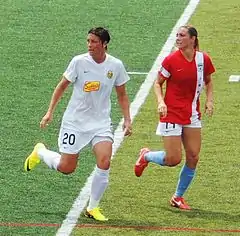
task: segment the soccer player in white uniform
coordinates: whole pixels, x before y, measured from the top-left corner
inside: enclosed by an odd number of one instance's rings
[[[93,178],[90,199],[85,215],[96,220],[105,221],[108,219],[100,212],[98,205],[108,185],[110,164],[112,152],[113,135],[111,127],[111,120],[110,116],[111,108],[111,104],[110,97],[114,86],[116,90],[119,104],[122,110],[124,120],[123,127],[125,136],[131,135],[131,122],[129,108],[129,102],[125,87],[125,83],[129,80],[129,76],[120,60],[106,53],[107,45],[111,39],[108,31],[101,27],[90,29],[87,37],[88,53],[75,56],[71,61],[54,91],[47,112],[40,122],[40,127],[45,128],[52,120],[54,111],[58,102],[69,85],[73,84],[73,92],[63,117],[58,140],[59,150],[61,154],[48,150],[43,143],[37,143],[32,152],[26,159],[24,166],[25,171],[31,171],[41,161],[45,162],[49,167],[65,174],[70,174],[75,170],[80,152],[82,148],[89,144],[93,146],[93,151],[96,157],[96,170]]]

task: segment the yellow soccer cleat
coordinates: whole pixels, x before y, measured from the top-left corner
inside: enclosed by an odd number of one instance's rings
[[[32,152],[26,159],[24,165],[24,170],[27,171],[31,171],[36,165],[40,163],[40,160],[38,155],[37,152],[39,148],[45,148],[45,145],[41,143],[37,143],[34,148]]]
[[[95,208],[91,210],[90,211],[86,210],[85,215],[86,217],[96,219],[94,220],[101,221],[108,221],[108,217],[107,219],[100,211],[101,210],[98,206],[97,208]]]

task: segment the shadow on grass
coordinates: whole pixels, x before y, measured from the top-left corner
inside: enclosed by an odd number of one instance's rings
[[[150,227],[165,227],[160,225],[159,224],[159,223],[147,221],[148,220],[140,222],[136,220],[116,219],[111,219],[111,217],[108,221],[104,222],[96,221],[92,219],[86,217],[82,214],[80,217],[80,221],[78,221],[78,223],[79,227],[83,226],[84,229],[85,225],[88,227],[88,226],[92,227],[101,228],[101,226],[103,226],[102,228],[115,228],[122,229],[120,228],[127,229],[126,228],[138,230],[146,230],[146,228]]]
[[[207,210],[201,209],[196,209],[196,208],[189,211],[180,210],[176,208],[164,207],[161,208],[165,211],[169,211],[175,214],[184,215],[189,218],[197,218],[208,219],[212,219],[224,221],[239,222],[240,222],[240,214],[236,215],[231,214],[224,212],[220,212]]]
[[[164,228],[167,226],[165,225],[155,221],[151,222],[152,221],[146,219],[139,222],[139,220],[134,222],[134,218],[133,220],[115,219],[109,219],[109,221],[105,222],[99,222],[95,221],[92,219],[87,218],[83,215],[81,215],[80,218],[81,219],[78,223],[79,226],[86,224],[104,226],[104,225],[108,226],[106,228],[113,226],[113,229],[115,225],[117,229],[118,228],[132,228],[136,230],[145,230],[149,227],[151,229],[159,229]],[[180,217],[184,215],[185,216],[192,219],[203,219],[210,220],[214,219],[215,220],[224,221],[228,222],[228,226],[230,222],[234,223],[239,222],[240,222],[240,214],[236,215],[231,214],[227,213],[200,209],[193,209],[190,211],[178,210],[180,209],[169,207],[161,207],[162,210],[170,212]]]

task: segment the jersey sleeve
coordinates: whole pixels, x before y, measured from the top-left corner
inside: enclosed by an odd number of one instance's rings
[[[166,79],[170,78],[171,75],[170,70],[170,64],[169,57],[166,57],[163,61],[160,69],[158,73],[159,73],[160,76]]]
[[[63,74],[64,77],[69,81],[73,83],[76,81],[77,75],[76,65],[77,61],[76,62],[76,57],[74,57],[69,64],[66,70]]]
[[[204,55],[204,80],[206,84],[210,81],[207,81],[207,76],[210,75],[215,72],[215,69],[211,59],[205,52]]]
[[[116,78],[114,85],[116,86],[120,86],[124,84],[130,79],[128,74],[127,73],[127,72],[122,62],[120,60],[119,66],[119,70],[117,75]]]

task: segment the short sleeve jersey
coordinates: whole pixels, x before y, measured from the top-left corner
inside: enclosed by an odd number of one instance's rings
[[[203,63],[202,67],[203,73],[203,79],[198,81],[198,69],[199,69],[195,59],[190,62],[186,60],[179,49],[169,55],[163,60],[161,69],[160,69],[159,73],[162,77],[166,79],[166,88],[164,100],[167,107],[167,117],[160,117],[160,121],[163,122],[175,123],[179,124],[184,125],[190,124],[193,116],[198,116],[199,120],[201,117],[199,99],[200,94],[204,84],[208,84],[207,76],[215,72],[215,69],[209,56],[205,53],[203,53]],[[196,58],[196,53],[200,53],[195,51],[195,56]]]
[[[73,91],[62,120],[62,127],[75,130],[81,132],[90,132],[97,133],[105,130],[109,130],[111,125],[111,120],[110,116],[111,108],[111,102],[110,97],[114,86],[120,86],[126,83],[130,79],[121,60],[118,59],[106,53],[106,57],[105,61],[99,64],[94,61],[90,55],[86,53],[74,57],[63,74],[65,78],[73,84]]]

